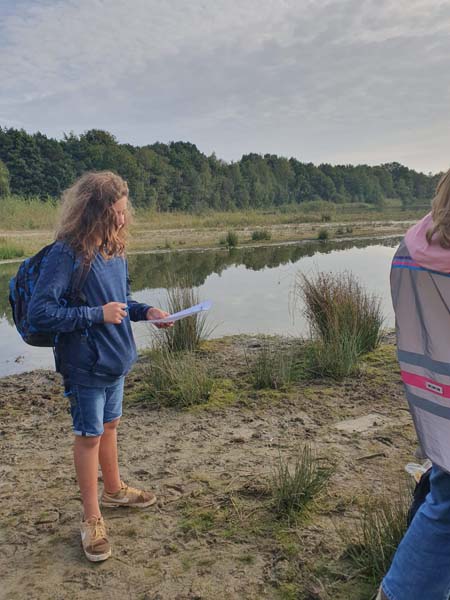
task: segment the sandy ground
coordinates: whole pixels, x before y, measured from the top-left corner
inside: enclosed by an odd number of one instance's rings
[[[0,599],[47,599],[214,600],[313,599],[369,600],[372,590],[358,580],[343,558],[345,546],[338,528],[352,530],[365,497],[397,491],[405,463],[412,459],[415,437],[396,366],[394,345],[382,345],[362,367],[361,375],[337,384],[329,381],[301,382],[284,390],[257,391],[251,388],[245,356],[258,351],[258,341],[240,336],[207,343],[202,355],[213,375],[220,379],[223,392],[202,409],[151,408],[137,399],[145,372],[145,357],[129,375],[119,441],[122,476],[129,484],[155,490],[159,504],[146,510],[106,509],[104,513],[113,546],[113,557],[102,564],[89,564],[82,553],[78,528],[80,501],[72,464],[70,419],[57,374],[45,370],[0,379]],[[292,460],[299,445],[309,442],[334,470],[327,486],[304,519],[296,523],[276,521],[267,483],[279,459]]]

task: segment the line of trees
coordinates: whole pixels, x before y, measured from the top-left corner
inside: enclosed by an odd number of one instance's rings
[[[206,157],[194,144],[187,142],[156,143],[139,147],[128,144],[120,144],[112,134],[102,130],[92,129],[80,135],[70,134],[57,141],[41,133],[29,134],[23,130],[0,127],[0,196],[11,193],[23,196],[37,196],[43,199],[56,198],[81,174],[89,170],[111,169],[127,179],[134,205],[165,211],[201,211],[208,208],[222,210],[275,207],[320,199],[337,203],[350,202],[363,202],[379,206],[388,198],[400,198],[404,207],[417,203],[425,203],[432,197],[440,175],[422,174],[395,162],[372,167],[365,165],[353,166],[349,165],[335,166],[328,164],[315,165],[269,154],[262,155],[254,153],[243,155],[240,161],[228,163],[217,158],[214,154]]]

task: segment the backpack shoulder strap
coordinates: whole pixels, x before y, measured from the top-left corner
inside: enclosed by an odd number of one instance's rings
[[[69,298],[70,302],[82,301],[82,303],[86,303],[86,297],[82,291],[82,289],[86,280],[90,270],[91,264],[84,261],[82,257],[75,258],[74,269],[69,294]]]

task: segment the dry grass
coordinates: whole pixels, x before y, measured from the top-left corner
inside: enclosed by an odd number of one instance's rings
[[[9,241],[4,238],[0,238],[0,259],[7,259],[16,258],[24,256],[24,249],[15,243]]]
[[[231,211],[206,211],[200,214],[178,212],[174,213],[165,213],[147,209],[137,209],[135,213],[135,230],[143,227],[154,230],[165,229],[195,229],[214,228],[223,230],[227,228],[321,222],[324,212],[332,214],[334,220],[370,221],[375,220],[402,220],[419,218],[427,211],[423,208],[402,211],[397,202],[391,201],[385,209],[379,210],[369,205],[353,204],[336,205],[326,202],[311,202],[263,210]],[[0,205],[0,221],[2,230],[48,230],[54,228],[58,214],[59,202],[51,199],[43,201],[38,198],[25,198],[13,195],[2,198]]]

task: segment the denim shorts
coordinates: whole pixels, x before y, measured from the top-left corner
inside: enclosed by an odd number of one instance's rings
[[[383,581],[383,590],[389,600],[448,600],[450,596],[450,474],[433,465],[430,480],[430,492],[414,517],[411,524],[397,550],[389,570]]]
[[[112,384],[104,387],[95,387],[87,386],[75,383],[66,383],[64,395],[69,398],[70,403],[70,407],[73,423],[73,431],[75,435],[84,436],[99,436],[103,434],[104,430],[103,425],[119,418],[122,414],[122,404],[124,384],[124,376]]]

